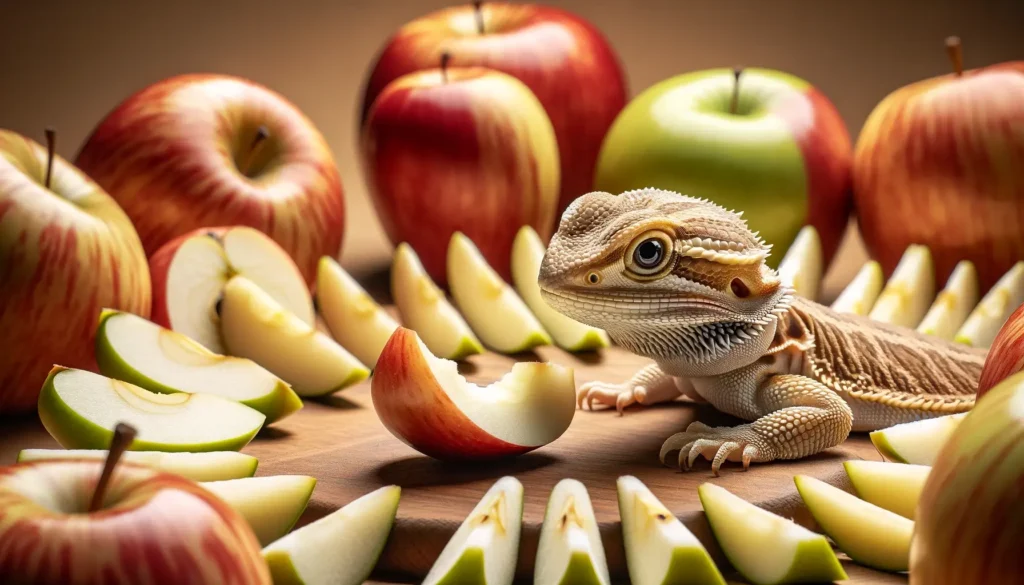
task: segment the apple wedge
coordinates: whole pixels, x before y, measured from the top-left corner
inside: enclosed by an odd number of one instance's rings
[[[582,483],[573,479],[563,479],[552,489],[541,528],[535,566],[534,585],[558,585],[568,583],[583,585],[610,585],[610,578],[601,537],[588,492]]]
[[[303,322],[274,301],[272,297],[251,281],[241,276],[235,276],[225,285],[221,308],[221,320],[224,342],[232,355],[251,359],[291,385],[297,394],[304,397],[316,397],[332,394],[367,378],[370,372],[359,360],[324,333]]]
[[[332,513],[294,531],[265,547],[263,553],[275,585],[361,585],[370,575],[385,545],[392,528],[400,499],[401,489],[397,486],[386,486],[364,495]]]
[[[908,570],[910,547],[915,522],[902,516],[860,499],[849,493],[815,478],[798,474],[794,479],[801,497],[822,530],[836,543],[838,547],[857,563],[883,571],[901,572]]]
[[[778,273],[782,282],[792,287],[798,296],[814,301],[818,299],[820,287],[823,277],[824,265],[823,254],[820,237],[816,229],[810,225],[804,225],[780,262],[778,269]]]
[[[163,394],[151,392],[129,383],[112,379],[87,371],[55,366],[43,384],[38,404],[38,414],[45,428],[60,445],[68,449],[102,449],[108,447],[117,423],[124,422],[136,428],[138,432],[130,450],[147,451],[186,451],[191,452],[236,451],[247,445],[260,429],[265,421],[265,415],[240,403],[210,394]]]
[[[101,373],[109,377],[129,382],[150,391],[170,394],[179,392],[215,394],[242,403],[266,415],[268,425],[302,409],[302,402],[289,385],[251,360],[216,354],[189,337],[162,327],[131,313],[106,310],[102,312],[96,336],[96,357]]]
[[[447,254],[447,267],[449,288],[456,305],[473,330],[484,344],[499,353],[512,354],[527,351],[535,347],[552,344],[552,339],[524,302],[487,262],[473,242],[461,232],[456,232],[451,238]]]
[[[302,475],[275,475],[277,476],[253,477],[201,483],[202,487],[218,496],[243,516],[253,530],[261,546],[265,546],[287,534],[299,519],[306,508],[316,483],[316,478]]]
[[[256,457],[233,451],[205,452],[196,453],[180,452],[130,451],[122,454],[122,461],[148,466],[160,471],[176,474],[198,482],[227,480],[252,477],[257,469],[258,461]],[[109,452],[103,449],[25,449],[18,454],[18,462],[60,459],[83,459],[105,461]]]
[[[400,325],[332,258],[325,256],[319,260],[317,276],[316,293],[318,308],[334,339],[361,362],[372,369],[376,363],[382,349],[393,332]]]
[[[448,300],[443,292],[429,276],[412,247],[403,242],[398,245],[395,251],[391,271],[391,293],[404,326],[415,331],[434,355],[447,359],[459,361],[471,355],[482,353],[483,347],[465,320]]]
[[[945,443],[968,413],[957,413],[901,424],[871,432],[869,438],[878,451],[887,459],[894,462],[931,466]]]
[[[826,538],[784,518],[757,507],[717,485],[705,483],[698,487],[698,494],[713,534],[724,553],[734,567],[748,580],[757,585],[814,582],[829,582],[848,578]]]
[[[931,468],[929,466],[888,462],[857,460],[844,461],[845,469],[859,497],[868,502],[912,520],[915,518],[916,509]]]
[[[884,283],[884,274],[879,262],[871,260],[865,263],[836,299],[831,306],[832,310],[841,313],[850,313],[864,316],[868,315],[876,302],[882,290]]]
[[[950,340],[954,339],[956,332],[963,324],[971,311],[978,304],[979,288],[977,270],[971,261],[964,260],[958,263],[951,274],[944,288],[940,292],[917,328],[918,332]]]
[[[869,317],[877,321],[911,328],[915,328],[920,323],[932,302],[935,294],[935,279],[933,259],[929,249],[922,245],[912,245],[907,248],[870,312]]]
[[[634,585],[725,585],[725,580],[702,544],[653,494],[638,478],[624,475],[617,480],[617,491],[623,539],[630,581]]]
[[[514,477],[502,477],[491,487],[466,518],[446,545],[423,581],[423,585],[512,585],[515,574],[522,522],[523,496],[523,485]]]
[[[1003,275],[975,307],[955,336],[956,341],[975,347],[984,348],[990,347],[999,330],[1014,310],[1024,303],[1024,261],[1019,261],[1007,273]]]
[[[385,346],[371,381],[371,395],[374,407],[382,423],[393,435],[421,453],[439,459],[492,459],[522,454],[550,443],[560,437],[570,425],[576,410],[574,373],[572,369],[551,363],[519,362],[501,379],[487,386],[481,386],[468,382],[459,373],[455,362],[433,356],[414,331],[399,326]]]

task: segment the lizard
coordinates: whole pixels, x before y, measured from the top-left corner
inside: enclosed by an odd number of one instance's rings
[[[566,208],[547,247],[537,279],[543,298],[551,307],[578,322],[605,330],[614,343],[652,362],[623,383],[587,382],[577,390],[577,408],[605,405],[619,410],[687,398],[748,422],[735,427],[711,427],[697,420],[664,441],[659,455],[663,465],[675,451],[674,466],[689,470],[701,455],[710,461],[715,476],[726,461],[750,464],[806,457],[841,444],[853,432],[871,431],[901,423],[971,410],[987,351],[853,314],[840,312],[799,296],[767,263],[772,248],[748,226],[741,214],[707,200],[649,187],[617,194],[596,191],[580,196]]]

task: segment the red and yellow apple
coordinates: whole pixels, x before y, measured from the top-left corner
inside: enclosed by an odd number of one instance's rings
[[[1024,369],[1024,305],[1021,305],[1013,312],[999,330],[988,352],[979,381],[977,397],[980,398],[1004,379]]]
[[[311,121],[284,97],[252,81],[227,75],[178,75],[146,87],[123,101],[98,125],[76,157],[76,164],[120,203],[136,227],[148,256],[176,237],[201,227],[247,225],[265,232],[295,259],[307,283],[312,283],[320,256],[339,254],[344,225],[343,189],[331,150]]]

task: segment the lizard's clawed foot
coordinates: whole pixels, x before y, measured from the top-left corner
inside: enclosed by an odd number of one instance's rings
[[[690,424],[684,432],[677,433],[665,441],[659,455],[662,463],[666,464],[666,456],[673,451],[678,451],[677,468],[682,469],[690,469],[698,457],[702,455],[712,462],[712,472],[718,477],[721,465],[726,461],[742,462],[744,470],[748,469],[751,462],[766,462],[772,459],[766,452],[755,430],[749,424],[735,427],[710,427],[698,421]]]
[[[594,410],[594,403],[607,406],[614,406],[621,417],[625,408],[636,403],[642,403],[647,393],[645,386],[633,385],[628,383],[620,384],[612,384],[600,382],[590,382],[582,385],[579,389],[577,395],[577,406],[581,409],[586,405],[590,410]]]

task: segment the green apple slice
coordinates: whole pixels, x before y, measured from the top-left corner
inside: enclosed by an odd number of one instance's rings
[[[884,571],[899,572],[908,570],[910,546],[914,525],[913,521],[861,499],[845,491],[809,476],[798,475],[793,478],[802,498],[821,529],[853,560],[863,565]]]
[[[828,582],[847,579],[846,574],[826,538],[807,529],[786,518],[781,517],[751,504],[722,487],[705,482],[697,490],[709,524],[718,543],[733,566],[748,580],[757,585],[814,582]]]
[[[957,264],[943,289],[937,296],[931,307],[917,328],[918,332],[950,340],[954,339],[955,333],[963,325],[972,309],[977,305],[979,296],[979,286],[976,268],[970,261],[964,260]]]
[[[485,345],[500,353],[512,354],[527,351],[537,346],[550,345],[552,341],[549,335],[520,297],[514,291],[494,270],[487,262],[473,242],[461,232],[456,232],[451,238],[447,254],[447,271],[450,290],[455,303],[471,327]]]
[[[370,372],[359,360],[324,333],[307,324],[286,310],[264,291],[251,281],[241,276],[235,276],[225,285],[221,306],[221,323],[224,342],[231,354],[253,360],[290,384],[297,394],[304,397],[314,397],[332,394],[367,378]]]
[[[912,520],[915,518],[916,508],[931,468],[929,466],[876,461],[856,460],[844,461],[846,471],[859,497],[868,502]]]
[[[122,461],[148,466],[158,470],[179,475],[198,482],[238,479],[254,476],[258,463],[257,457],[233,451],[205,452],[195,453],[182,452],[128,451],[122,457]],[[18,462],[60,459],[84,459],[106,461],[108,451],[104,449],[25,449],[18,454]]]
[[[361,585],[370,575],[386,543],[393,525],[399,503],[401,490],[396,486],[386,486],[362,496],[339,509],[279,539],[263,549],[263,555],[269,567],[274,585]]]
[[[482,345],[462,316],[448,300],[443,292],[429,276],[412,247],[404,242],[396,247],[391,272],[391,293],[404,325],[414,331],[435,356],[459,362],[470,355],[483,353]]]
[[[536,231],[530,226],[522,226],[514,240],[511,255],[511,268],[513,281],[518,294],[559,347],[571,352],[590,351],[610,346],[610,340],[606,332],[600,329],[580,323],[553,309],[543,300],[538,283],[539,270],[545,253],[545,246]]]
[[[446,545],[423,581],[423,585],[512,585],[517,562],[522,520],[523,488],[520,482],[512,477],[503,477],[492,486],[466,518]]]
[[[780,263],[778,269],[778,273],[782,282],[792,287],[797,295],[810,300],[817,300],[821,283],[823,278],[824,264],[823,253],[819,235],[814,227],[806,224],[799,232]]]
[[[261,546],[266,546],[285,535],[296,523],[306,508],[316,483],[316,478],[302,475],[278,475],[276,476],[254,477],[201,483],[202,487],[214,493],[242,515],[250,525]]]
[[[324,255],[319,262],[317,275],[316,294],[318,308],[335,340],[361,362],[372,369],[376,363],[382,349],[399,324],[367,293],[365,289],[332,258]]]
[[[617,489],[623,539],[630,579],[632,585],[725,585],[725,581],[704,546],[653,494],[638,478],[624,475],[617,480]]]
[[[884,273],[879,262],[871,260],[865,263],[853,279],[843,290],[833,303],[831,309],[840,313],[848,313],[865,316],[869,314],[881,293],[884,283]]]
[[[956,341],[975,347],[984,348],[990,347],[999,330],[1014,310],[1024,303],[1024,261],[1020,261],[999,279],[973,310],[955,336]]]
[[[935,296],[935,276],[933,260],[929,248],[922,245],[910,245],[906,250],[869,314],[870,318],[877,321],[911,328],[915,328],[923,318]]]
[[[901,424],[872,432],[868,435],[876,449],[887,459],[895,462],[931,466],[941,449],[963,419],[969,413],[957,413]]]
[[[239,450],[250,442],[263,425],[266,416],[242,404],[215,395],[178,393],[172,394],[154,393],[129,383],[112,379],[87,371],[54,366],[42,387],[38,404],[38,414],[45,428],[66,449],[100,449],[108,447],[117,423],[123,422],[135,427],[138,432],[130,450],[147,451],[180,451],[199,452]]]
[[[562,479],[552,490],[541,529],[535,565],[534,585],[578,584],[583,585],[608,585],[610,581],[606,560],[598,526],[587,490],[581,482],[573,479]]]
[[[181,392],[214,394],[240,402],[263,413],[269,425],[303,408],[301,400],[287,384],[251,360],[216,354],[193,339],[130,313],[106,310],[101,315],[96,338],[96,357],[101,373],[109,377],[125,381],[154,392],[167,393]]]

